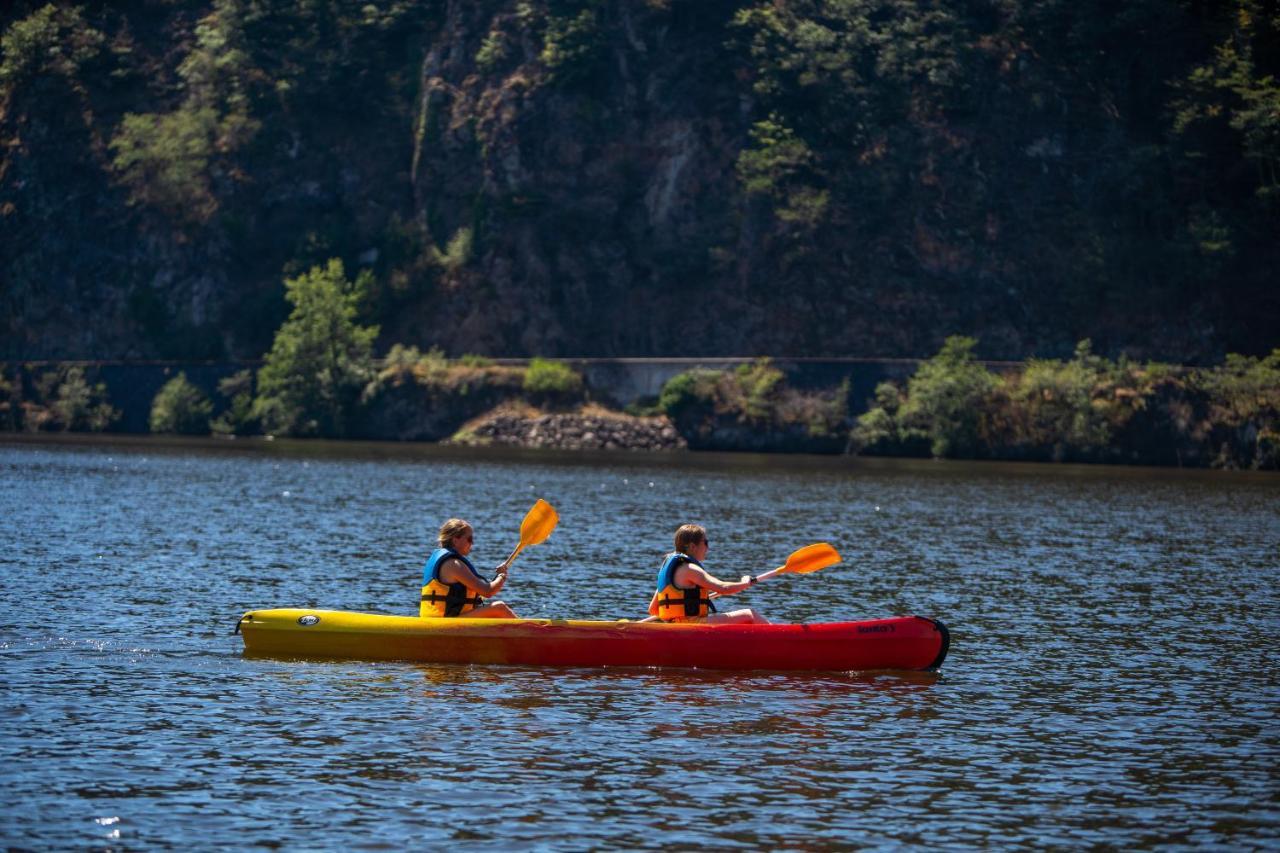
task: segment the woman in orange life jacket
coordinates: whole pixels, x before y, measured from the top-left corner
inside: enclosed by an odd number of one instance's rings
[[[754,583],[754,578],[744,574],[738,582],[722,581],[708,573],[702,565],[709,547],[705,529],[701,525],[684,524],[675,533],[675,552],[667,556],[657,576],[656,589],[649,605],[649,613],[661,621],[693,621],[713,623],[768,624],[768,620],[750,607],[722,613],[716,612],[709,596],[711,592],[728,595],[743,591]]]
[[[496,567],[497,574],[491,582],[481,578],[468,558],[474,543],[474,533],[470,523],[460,519],[449,519],[440,529],[438,537],[439,546],[428,559],[424,569],[420,611],[421,617],[517,618],[511,608],[502,601],[485,601],[483,597],[495,595],[506,583],[508,559]]]

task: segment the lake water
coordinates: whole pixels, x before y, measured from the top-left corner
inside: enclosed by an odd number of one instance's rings
[[[9,848],[109,849],[250,847],[396,849],[444,846],[562,850],[675,847],[820,849],[1003,846],[1275,848],[1280,841],[1280,690],[1274,665],[1280,618],[1280,476],[1210,472],[741,456],[496,454],[432,447],[276,442],[40,441],[0,440],[0,838]],[[953,649],[940,673],[743,674],[668,670],[579,670],[247,659],[232,629],[243,610],[287,605],[414,614],[423,560],[443,519],[456,514],[475,523],[477,564],[492,567],[516,545],[520,520],[537,496],[554,503],[562,519],[551,539],[521,555],[502,597],[523,616],[640,617],[676,524],[692,520],[709,526],[708,569],[724,578],[771,568],[808,542],[835,543],[845,562],[812,575],[779,577],[737,597],[777,621],[833,621],[918,612],[950,626]]]

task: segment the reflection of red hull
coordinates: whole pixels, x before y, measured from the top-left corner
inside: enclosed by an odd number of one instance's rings
[[[248,653],[329,658],[403,660],[427,662],[592,667],[606,666],[677,667],[741,670],[931,670],[941,665],[949,647],[949,632],[941,623],[915,615],[857,622],[791,625],[721,625],[526,619],[438,619],[299,609],[275,609],[247,612],[239,624]]]

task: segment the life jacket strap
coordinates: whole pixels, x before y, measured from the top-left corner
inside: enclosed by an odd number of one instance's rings
[[[420,597],[422,602],[447,602],[451,603],[468,604],[478,607],[483,603],[484,599],[478,595],[473,598],[464,598],[460,599],[447,595],[441,595],[434,593],[429,594],[424,594]]]
[[[662,598],[658,600],[658,606],[686,606],[690,603],[689,600],[683,597],[679,598]],[[709,606],[712,604],[709,598],[700,597],[694,600],[694,604],[708,604]]]

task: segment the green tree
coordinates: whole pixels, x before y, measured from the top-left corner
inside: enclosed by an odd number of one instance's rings
[[[84,368],[74,366],[43,374],[37,382],[38,397],[46,406],[45,416],[36,420],[35,427],[40,429],[96,432],[106,430],[121,414],[108,403],[108,392],[105,383],[90,384],[86,378]]]
[[[241,0],[215,0],[213,11],[196,25],[196,45],[179,66],[178,73],[183,82],[184,101],[177,109],[166,113],[126,114],[110,144],[114,154],[112,164],[121,182],[129,189],[131,203],[151,206],[178,221],[193,224],[206,223],[219,207],[217,180],[238,173],[229,158],[255,135],[261,123],[250,115],[249,81],[256,75],[244,46],[243,13]]]
[[[212,405],[205,393],[186,378],[185,373],[181,372],[163,386],[154,398],[149,419],[150,431],[154,433],[174,433],[192,435],[208,434],[210,427],[209,419],[212,412]]]
[[[253,371],[246,369],[218,381],[218,393],[228,400],[228,407],[209,424],[215,434],[222,436],[252,434],[259,431],[259,425],[253,411],[254,398],[253,393]]]
[[[130,191],[131,200],[195,222],[206,222],[217,207],[208,175],[210,158],[214,151],[217,128],[217,113],[208,107],[163,114],[127,114],[111,143],[115,155],[113,165]]]
[[[379,329],[356,324],[361,288],[368,285],[363,275],[353,284],[347,280],[342,262],[335,258],[323,267],[313,267],[308,273],[286,280],[286,297],[294,309],[279,330],[259,374],[255,412],[268,432],[298,435],[344,436],[364,386],[373,378],[372,346]]]
[[[1274,68],[1275,56],[1264,59],[1257,53],[1274,49],[1280,41],[1280,12],[1264,12],[1256,0],[1236,0],[1232,29],[1215,49],[1212,60],[1194,68],[1180,85],[1180,95],[1175,101],[1174,131],[1182,143],[1185,154],[1202,175],[1207,190],[1215,180],[1221,182],[1227,174],[1206,172],[1205,163],[1234,170],[1241,158],[1253,167],[1248,171],[1256,196],[1273,199],[1280,196],[1280,85],[1275,76],[1262,70],[1259,65],[1269,60]]]
[[[589,80],[605,55],[605,39],[602,33],[597,12],[591,8],[583,8],[573,17],[552,15],[547,19],[543,48],[539,57],[547,69],[552,80],[564,84],[572,84]]]
[[[105,38],[102,33],[87,25],[80,10],[74,7],[62,8],[49,4],[10,25],[0,38],[0,93],[10,93],[18,87],[35,83],[40,75],[55,75],[74,81],[81,72],[81,67],[101,52]]]

